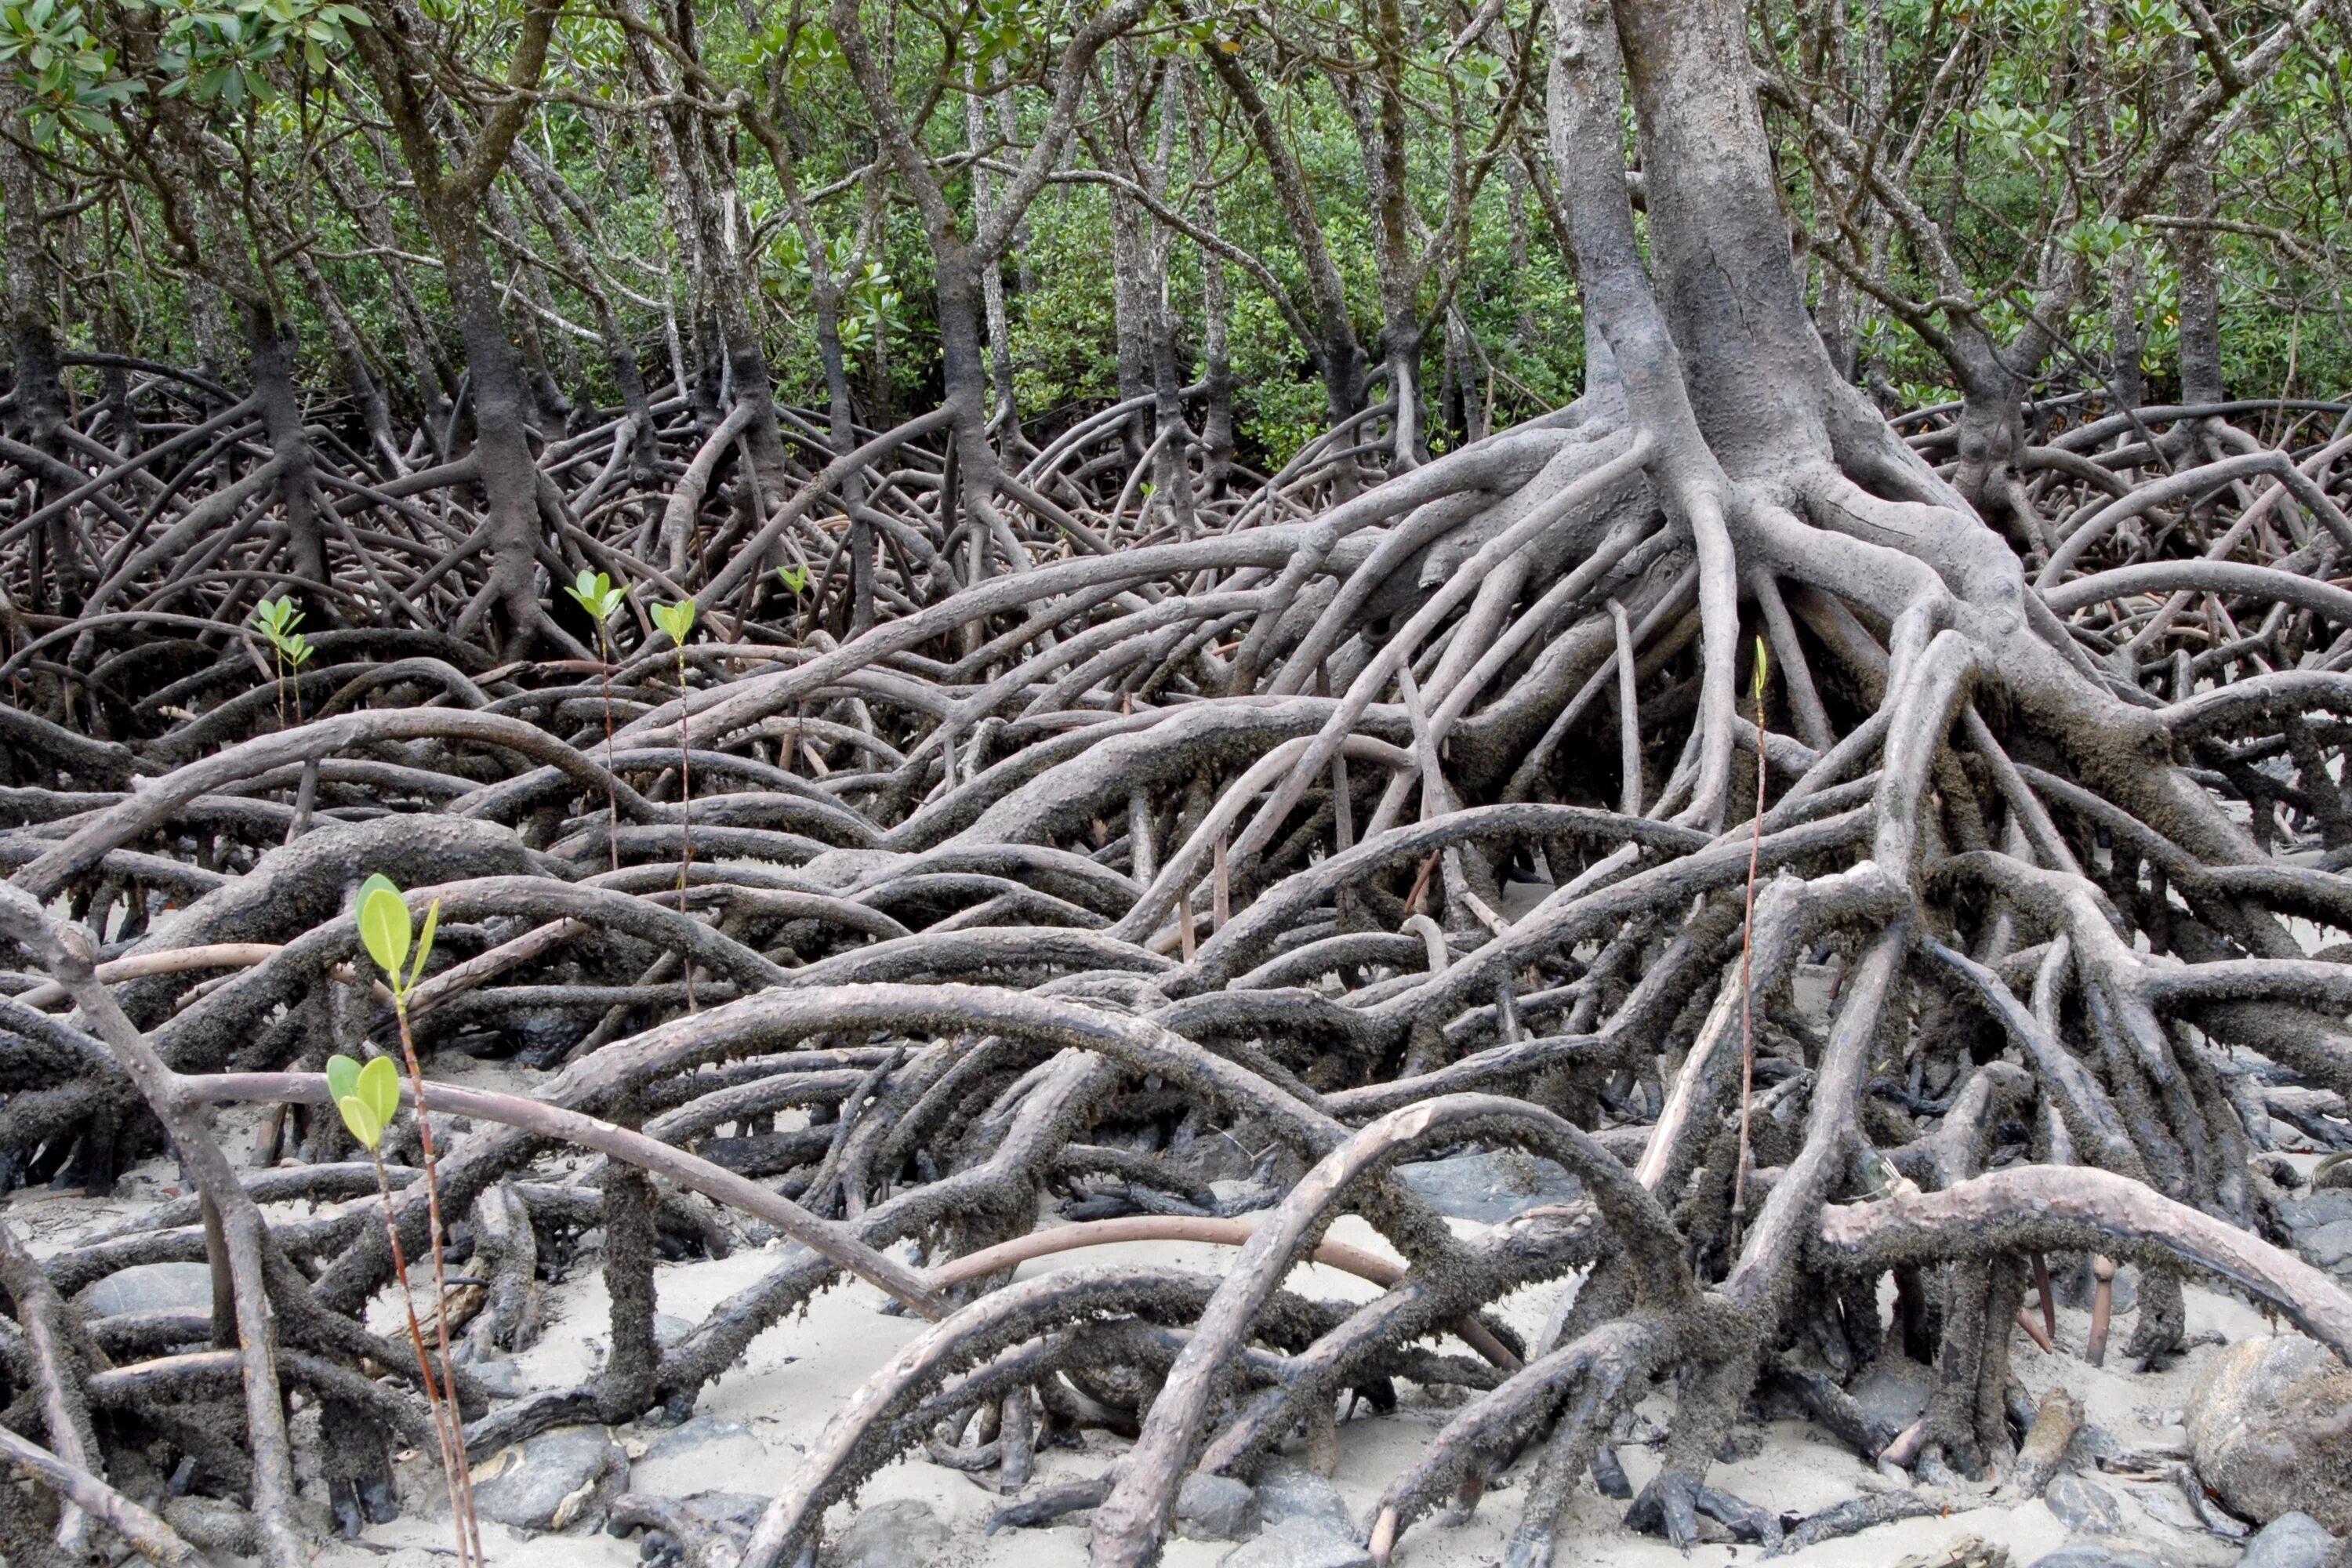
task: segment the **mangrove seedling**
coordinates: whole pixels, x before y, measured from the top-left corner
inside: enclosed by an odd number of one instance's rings
[[[437,899],[428,907],[420,930],[414,929],[404,898],[391,879],[378,872],[362,882],[358,900],[358,920],[362,942],[371,958],[383,969],[392,999],[416,1121],[428,1205],[428,1235],[434,1279],[436,1333],[447,1408],[454,1413],[458,1409],[448,1331],[448,1295],[442,1213],[434,1140],[421,1067],[414,1045],[409,1007],[433,945],[439,912]],[[454,1468],[451,1494],[453,1509],[468,1534],[473,1563],[482,1561],[478,1523],[474,1522],[470,1473],[460,1451]]]
[[[298,674],[316,650],[307,637],[297,629],[305,617],[290,595],[273,599],[264,599],[257,605],[250,622],[271,646],[276,677],[278,714],[281,730],[287,727],[288,670]],[[299,688],[295,694],[299,720]]]
[[[682,911],[691,863],[688,700],[685,645],[695,625],[697,607],[693,598],[672,604],[656,604],[652,612],[656,626],[674,642],[680,701],[678,731],[682,849],[677,886]],[[688,1008],[693,1010],[693,962],[689,956],[684,962]]]
[[[399,1073],[390,1058],[376,1058],[364,1064],[339,1053],[329,1058],[325,1069],[330,1093],[349,1132],[367,1152],[376,1176],[386,1236],[404,1306],[407,1329],[430,1410],[453,1508],[458,1559],[464,1565],[470,1556],[469,1515],[456,1512],[456,1501],[461,1495],[459,1474],[465,1466],[461,1421],[453,1400],[446,1399],[436,1376],[416,1308],[382,1152],[383,1142],[399,1106]]]
[[[565,591],[595,623],[599,652],[604,667],[600,674],[606,742],[604,760],[608,799],[608,845],[612,870],[618,872],[617,831],[617,807],[611,773],[614,731],[611,691],[613,653],[608,623],[623,604],[626,590],[613,584],[606,573],[583,570]]]

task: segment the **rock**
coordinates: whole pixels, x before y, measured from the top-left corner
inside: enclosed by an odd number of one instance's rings
[[[555,1429],[502,1451],[473,1472],[477,1507],[482,1516],[520,1530],[562,1530],[591,1514],[628,1484],[630,1468],[625,1452],[604,1426],[587,1426]]]
[[[2263,1524],[2300,1510],[2333,1533],[2352,1533],[2352,1376],[2329,1352],[2299,1335],[2249,1339],[2221,1351],[2200,1375],[2184,1424],[2197,1474],[2231,1512]]]
[[[79,1299],[91,1317],[100,1318],[136,1312],[210,1309],[213,1300],[211,1269],[206,1264],[194,1262],[139,1264],[118,1271],[90,1285]]]
[[[2126,1528],[2125,1515],[2117,1499],[2103,1486],[2076,1475],[2062,1474],[2050,1480],[2042,1497],[2051,1512],[2070,1533],[2104,1536],[2123,1533]]]
[[[740,1539],[748,1539],[769,1502],[765,1496],[730,1491],[710,1491],[682,1498],[683,1506],[699,1521]]]
[[[2160,1559],[2120,1543],[2075,1542],[2068,1543],[2033,1562],[2029,1568],[2167,1568]]]
[[[2306,1196],[2288,1201],[2281,1205],[2281,1220],[2292,1231],[2315,1230],[2327,1225],[2352,1218],[2352,1185],[2315,1184],[2315,1189]],[[2348,1163],[2340,1169],[2352,1168],[2352,1163]]]
[[[1321,1522],[1350,1535],[1354,1525],[1344,1500],[1328,1480],[1311,1470],[1294,1464],[1278,1464],[1269,1467],[1255,1484],[1255,1498],[1260,1516],[1269,1527],[1302,1518]]]
[[[1374,1559],[1352,1536],[1317,1518],[1296,1517],[1268,1527],[1255,1539],[1235,1548],[1221,1560],[1221,1568],[1371,1568]]]
[[[1560,1165],[1515,1150],[1470,1153],[1440,1160],[1408,1163],[1394,1166],[1394,1173],[1444,1215],[1496,1224],[1541,1205],[1571,1202],[1581,1194],[1580,1184]]]
[[[2238,1568],[2324,1568],[2337,1541],[2311,1515],[2293,1510],[2276,1518],[2252,1538]]]
[[[1909,1426],[1925,1413],[1934,1387],[1934,1371],[1891,1349],[1873,1361],[1864,1373],[1850,1384],[1848,1390],[1870,1417],[1898,1432]]]
[[[1908,1556],[1895,1564],[1895,1568],[2011,1568],[2012,1560],[2007,1548],[1997,1542],[1990,1542],[1976,1535],[1965,1535],[1933,1552]]]
[[[676,1497],[708,1489],[713,1482],[737,1481],[764,1467],[768,1450],[742,1424],[704,1414],[695,1416],[654,1437],[632,1468],[632,1485],[640,1491]]]
[[[668,1314],[657,1313],[654,1317],[653,1330],[657,1344],[664,1349],[668,1349],[692,1332],[696,1325],[688,1320]]]
[[[2315,1267],[2332,1270],[2340,1268],[2352,1255],[2352,1219],[2333,1221],[2316,1228],[2294,1233],[2295,1249]]]
[[[1178,1533],[1190,1539],[1238,1541],[1251,1533],[1257,1524],[1258,1508],[1255,1492],[1247,1485],[1231,1478],[1195,1471],[1185,1475],[1174,1504],[1174,1521]]]
[[[943,1555],[951,1539],[950,1528],[930,1505],[911,1499],[879,1503],[860,1510],[825,1553],[829,1568],[928,1568]]]
[[[509,1357],[497,1357],[470,1363],[468,1369],[487,1394],[499,1398],[518,1398],[524,1391],[525,1386],[520,1365]]]

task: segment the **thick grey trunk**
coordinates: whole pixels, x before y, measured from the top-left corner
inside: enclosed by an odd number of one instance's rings
[[[307,595],[315,618],[333,620],[332,602],[324,590],[329,582],[323,528],[315,500],[314,456],[303,426],[292,380],[291,346],[273,312],[257,304],[246,311],[253,389],[274,458],[287,464],[278,484],[289,531],[288,543],[293,575],[314,591]]]

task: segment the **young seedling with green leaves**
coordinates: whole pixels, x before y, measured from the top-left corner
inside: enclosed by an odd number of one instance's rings
[[[682,850],[677,886],[682,910],[691,863],[688,700],[685,646],[696,622],[697,603],[691,598],[674,604],[656,604],[651,612],[657,627],[671,638],[675,647],[680,700],[680,716],[678,724]],[[684,962],[688,1007],[693,1009],[693,963],[689,956]]]
[[[619,871],[617,847],[617,807],[609,770],[612,763],[614,731],[611,690],[613,656],[608,622],[625,602],[626,589],[614,585],[605,573],[583,570],[565,591],[595,623],[600,656],[604,662],[601,679],[606,742],[604,762],[607,769],[608,816],[608,846],[613,871]]]
[[[288,670],[292,669],[297,675],[316,651],[310,639],[297,629],[305,617],[290,595],[264,600],[257,605],[250,622],[271,646],[275,668],[280,729],[287,728]],[[298,687],[295,694],[298,720],[299,697]]]
[[[393,1003],[417,1127],[426,1190],[437,1342],[445,1380],[443,1394],[453,1419],[458,1407],[448,1332],[448,1290],[436,1151],[420,1064],[414,1045],[408,1008],[431,952],[438,919],[438,900],[428,907],[420,930],[414,928],[404,898],[388,876],[371,874],[359,890],[358,921],[363,945],[384,974]],[[478,1523],[474,1522],[470,1475],[463,1457],[461,1433],[453,1464],[451,1498],[462,1529],[470,1534],[472,1563],[481,1562]],[[461,1568],[467,1568],[461,1550]]]
[[[378,1058],[364,1063],[337,1053],[327,1060],[325,1072],[331,1094],[346,1128],[369,1154],[376,1174],[387,1240],[403,1300],[407,1328],[433,1420],[450,1496],[456,1500],[461,1494],[460,1469],[464,1468],[462,1428],[453,1400],[446,1397],[435,1373],[419,1318],[396,1220],[392,1193],[382,1155],[382,1143],[399,1109],[399,1071],[390,1058]],[[468,1562],[470,1541],[465,1517],[457,1520],[457,1546],[461,1565]]]

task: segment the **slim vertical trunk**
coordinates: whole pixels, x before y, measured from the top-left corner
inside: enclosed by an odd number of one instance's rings
[[[5,220],[5,301],[9,346],[14,358],[15,407],[10,420],[14,430],[28,444],[47,450],[54,445],[68,407],[48,303],[50,270],[41,247],[39,184],[31,159],[24,150],[31,142],[26,121],[27,96],[12,71],[0,74],[0,220]]]
[[[983,268],[982,280],[985,324],[993,387],[989,424],[1007,437],[1018,437],[1018,422],[1009,340],[1009,326],[1001,266],[990,265]],[[966,129],[968,148],[977,159],[988,151],[986,120],[976,71],[966,68]],[[986,167],[975,167],[973,174],[974,209],[978,222],[983,226],[992,217],[996,205],[996,175]]]
[[[13,360],[14,402],[7,426],[18,439],[47,452],[55,447],[68,408],[56,335],[48,310],[48,268],[41,246],[38,184],[31,160],[23,149],[31,143],[26,121],[26,96],[12,69],[0,73],[0,243],[5,246],[6,329]],[[73,600],[66,520],[60,517],[46,534],[37,529],[27,540],[27,570],[30,607],[37,612],[48,609],[47,568],[54,566],[60,599]],[[50,487],[36,475],[32,499],[38,505]]]
[[[521,353],[542,435],[551,440],[567,428],[572,405],[551,364],[539,309],[553,310],[544,279],[530,254],[520,220],[503,194],[495,186],[485,194],[483,206],[488,224],[507,253],[513,336]],[[566,355],[567,373],[576,364],[576,355]]]
[[[1117,401],[1126,402],[1145,395],[1150,386],[1149,317],[1153,308],[1145,292],[1143,274],[1146,268],[1143,216],[1138,204],[1115,189],[1110,193],[1114,323]],[[1140,456],[1143,445],[1139,420],[1129,420],[1123,429],[1130,462]]]
[[[396,475],[406,468],[393,432],[389,403],[369,361],[365,345],[341,299],[328,283],[308,249],[296,249],[289,258],[311,302],[325,325],[343,371],[346,385],[358,406],[370,441]]]
[[[1225,263],[1216,253],[1202,249],[1203,338],[1202,352],[1205,394],[1202,426],[1204,492],[1213,499],[1222,497],[1227,486],[1234,448],[1234,384],[1229,344],[1229,281]],[[1197,220],[1204,233],[1217,233],[1218,215],[1197,78],[1188,74],[1185,83],[1192,177],[1196,188]]]
[[[2193,147],[2176,165],[2172,178],[2176,203],[2182,216],[2193,224],[2173,230],[2172,240],[2179,273],[2179,321],[2181,402],[2189,405],[2217,403],[2224,399],[2219,320],[2219,284],[2214,264],[2211,231],[2193,225],[2211,217],[2218,203],[2212,173]],[[2173,79],[2168,85],[2168,98],[2184,101],[2194,91],[2197,57],[2193,41],[2184,35],[2172,39]]]
[[[569,193],[558,174],[519,142],[511,163],[540,213],[541,224],[565,267],[572,273],[593,309],[600,339],[626,416],[635,422],[633,461],[639,483],[651,484],[657,453],[648,393],[637,358],[608,292],[597,280],[593,259],[574,226],[586,229],[585,218],[580,208],[565,199]]]
[[[1266,167],[1306,270],[1318,341],[1308,345],[1326,389],[1328,419],[1335,426],[1363,409],[1366,394],[1365,359],[1347,300],[1344,281],[1328,249],[1301,166],[1244,64],[1223,49],[1203,51],[1213,69],[1241,109]]]
[[[2126,407],[2137,407],[2147,400],[2143,366],[2144,333],[2139,319],[2139,257],[2136,247],[2126,244],[2116,250],[2109,264],[2110,317],[2112,345],[2107,378],[2114,396]]]
[[[775,412],[772,375],[751,307],[758,293],[754,264],[746,253],[747,227],[737,182],[735,149],[731,136],[722,138],[716,124],[701,121],[703,242],[734,403],[751,411],[743,440],[764,505],[773,508],[788,494],[790,470]]]
[[[374,183],[354,163],[348,150],[337,144],[321,160],[322,177],[369,246],[377,253],[374,274],[384,285],[415,398],[417,414],[436,440],[448,419],[457,374],[408,279],[407,267],[398,255],[398,237]]]
[[[1372,228],[1379,270],[1382,319],[1381,347],[1396,411],[1392,426],[1392,468],[1412,468],[1428,457],[1422,382],[1423,331],[1417,288],[1419,279],[1408,207],[1405,111],[1402,84],[1404,42],[1400,0],[1377,0],[1375,88],[1370,103],[1360,89],[1348,95],[1361,146],[1372,205]]]

